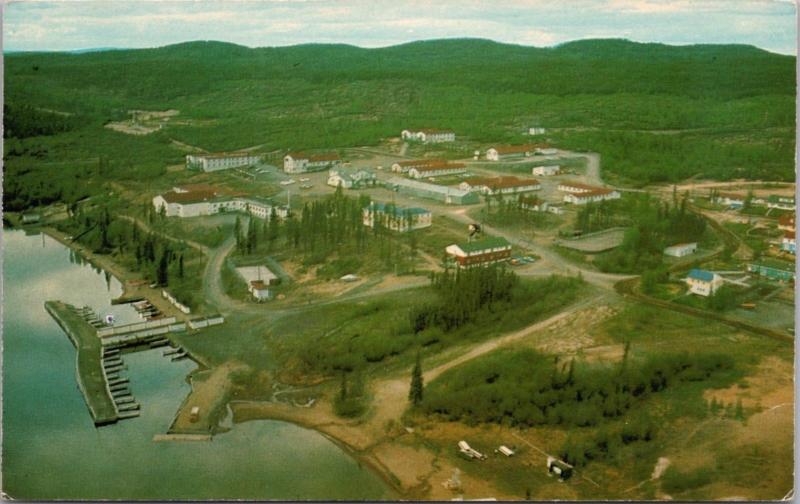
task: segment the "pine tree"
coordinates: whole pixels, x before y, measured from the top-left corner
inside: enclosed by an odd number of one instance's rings
[[[409,401],[415,406],[419,405],[423,399],[423,393],[424,387],[421,364],[420,355],[418,351],[416,358],[415,366],[412,371],[412,376],[409,394]]]

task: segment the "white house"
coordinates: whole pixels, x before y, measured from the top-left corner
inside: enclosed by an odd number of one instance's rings
[[[374,227],[376,222],[391,230],[399,232],[405,232],[430,227],[432,223],[432,213],[428,210],[423,208],[415,207],[408,208],[396,206],[392,204],[377,203],[373,202],[363,210],[363,222],[365,226]]]
[[[697,251],[698,246],[696,242],[690,243],[682,243],[670,246],[664,249],[664,254],[669,256],[676,257],[682,257],[693,254]]]
[[[455,141],[455,133],[450,130],[424,128],[426,129],[414,130],[404,130],[400,133],[403,140],[418,141],[424,143],[436,143],[451,142]]]
[[[350,169],[338,167],[329,170],[329,174],[327,184],[334,187],[340,186],[344,189],[352,189],[375,185],[377,181],[376,175],[372,172],[368,170],[360,168],[356,169]]]
[[[545,134],[546,133],[546,129],[542,127],[530,127],[528,130],[528,134],[532,136],[537,135]]]
[[[718,288],[723,284],[723,280],[721,276],[715,273],[709,271],[698,269],[692,269],[685,280],[689,288],[690,293],[702,296],[707,297],[715,293]]]
[[[577,205],[582,205],[594,202],[598,202],[622,198],[619,192],[615,190],[602,188],[598,188],[593,190],[579,193],[567,193],[562,200],[566,203],[569,203]]]
[[[531,173],[535,176],[549,176],[558,175],[561,171],[559,165],[548,165],[546,166],[538,166],[533,168]]]
[[[272,294],[267,285],[263,281],[259,280],[254,280],[249,283],[249,290],[255,300],[260,302],[266,300],[272,299]]]
[[[444,164],[437,164],[421,166],[417,166],[409,169],[408,176],[415,179],[427,178],[446,175],[454,175],[466,173],[466,166],[462,163],[446,163]]]
[[[231,153],[216,153],[197,155],[186,155],[186,165],[187,169],[199,169],[205,172],[215,171],[233,168],[243,166],[249,166],[261,162],[263,156],[245,152],[235,152]]]
[[[284,171],[287,173],[301,173],[329,169],[337,167],[341,165],[341,159],[337,153],[308,154],[300,152],[289,152],[284,158]]]
[[[511,194],[525,192],[536,191],[541,189],[540,183],[534,179],[520,179],[514,176],[501,176],[499,177],[470,177],[464,180],[459,186],[460,189],[465,191],[478,192],[485,195],[506,194]]]

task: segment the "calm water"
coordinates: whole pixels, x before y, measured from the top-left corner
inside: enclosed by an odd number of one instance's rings
[[[152,435],[165,432],[179,405],[190,389],[184,378],[195,365],[189,361],[173,363],[157,349],[124,356],[132,391],[142,408],[140,417],[96,430],[75,381],[75,348],[43,308],[44,300],[59,299],[79,306],[88,305],[101,315],[113,312],[118,322],[138,320],[130,306],[110,306],[109,300],[121,293],[119,281],[74,260],[69,249],[46,236],[27,236],[21,231],[4,231],[3,376],[3,409],[2,484],[4,493],[18,499],[276,499],[373,500],[393,497],[383,482],[318,433],[281,422],[261,421],[244,423],[206,443],[152,443]]]

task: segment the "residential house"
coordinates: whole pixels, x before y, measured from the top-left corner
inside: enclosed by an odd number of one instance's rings
[[[697,251],[698,245],[695,241],[690,243],[681,243],[664,248],[664,254],[669,256],[676,257],[682,257],[693,254]]]
[[[508,260],[511,255],[511,245],[505,238],[499,237],[490,237],[479,240],[460,244],[453,244],[446,247],[445,252],[457,267],[462,268],[467,268],[491,264]]]
[[[685,280],[689,288],[690,293],[702,296],[707,297],[715,293],[718,288],[723,284],[723,280],[721,276],[713,272],[699,269],[692,269],[689,273]]]
[[[532,169],[532,174],[535,176],[551,176],[560,174],[561,170],[559,165],[547,165],[545,166],[537,166]]]
[[[451,142],[455,141],[455,133],[451,130],[426,128],[425,129],[413,130],[403,130],[401,133],[402,140],[417,141],[424,143],[436,143]]]
[[[462,163],[446,163],[442,165],[429,165],[412,167],[408,171],[408,176],[415,179],[435,177],[435,176],[454,175],[462,174],[466,173],[466,166]]]
[[[284,171],[287,173],[303,173],[335,168],[341,165],[342,161],[338,154],[334,152],[317,154],[308,154],[301,152],[288,152],[284,158]]]
[[[207,172],[223,170],[237,167],[254,165],[262,161],[262,155],[255,154],[247,152],[241,152],[225,153],[217,153],[190,155],[186,155],[186,168],[192,170],[200,170]]]
[[[540,183],[534,179],[521,179],[514,176],[502,176],[498,177],[470,177],[464,180],[458,187],[462,190],[476,192],[486,195],[507,194],[535,191],[542,189]]]
[[[327,182],[328,185],[335,187],[341,186],[344,189],[358,189],[364,187],[374,186],[377,182],[377,178],[374,172],[361,168],[346,168],[338,167],[329,170],[329,176]]]
[[[454,188],[420,181],[416,180],[393,177],[386,181],[386,187],[391,190],[408,196],[425,198],[435,200],[447,204],[463,205],[480,203],[479,196],[475,193]]]
[[[389,204],[373,202],[363,210],[363,221],[364,225],[373,228],[376,223],[380,223],[385,227],[391,230],[399,232],[403,232],[430,227],[432,223],[432,214],[429,210],[418,207],[400,207],[393,204]]]
[[[765,277],[772,280],[783,281],[794,281],[796,277],[795,272],[794,265],[787,262],[767,258],[757,262],[748,264],[748,271],[754,274]]]

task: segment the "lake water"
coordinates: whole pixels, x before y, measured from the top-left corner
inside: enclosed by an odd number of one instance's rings
[[[124,356],[133,395],[142,406],[140,417],[96,429],[75,381],[75,348],[42,306],[45,300],[56,299],[80,306],[89,305],[101,316],[112,312],[119,323],[139,320],[130,306],[110,306],[110,300],[122,293],[119,281],[81,261],[76,261],[70,250],[49,237],[25,235],[22,231],[4,230],[3,375],[3,401],[2,492],[16,499],[161,499],[253,499],[376,500],[394,497],[383,481],[319,433],[282,422],[257,421],[236,425],[231,432],[215,436],[212,442],[152,442],[153,435],[165,432],[189,388],[184,378],[196,366],[190,361],[172,362],[155,349]]]

